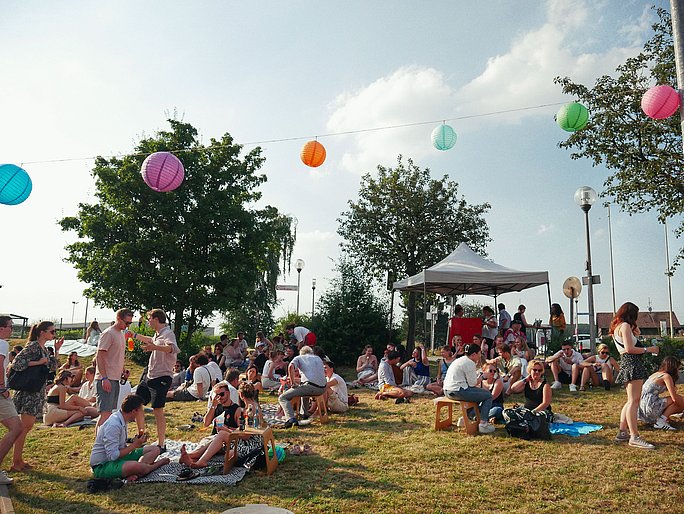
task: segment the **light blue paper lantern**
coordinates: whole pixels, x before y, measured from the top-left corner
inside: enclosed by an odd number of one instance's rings
[[[455,145],[457,138],[456,133],[450,125],[442,124],[434,129],[431,136],[433,145],[436,149],[443,151],[449,150]]]
[[[32,190],[32,182],[28,174],[24,169],[12,164],[2,164],[0,167],[0,204],[9,205],[16,205],[21,203],[27,199]]]

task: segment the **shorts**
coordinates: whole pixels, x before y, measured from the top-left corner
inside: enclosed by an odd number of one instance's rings
[[[173,396],[173,401],[197,401],[198,399],[191,394],[186,388],[179,388],[174,391]]]
[[[572,382],[572,376],[568,374],[565,370],[560,370],[559,375],[559,381],[563,384],[571,384]]]
[[[5,398],[0,395],[0,422],[13,417],[18,417],[18,414],[12,398]]]
[[[317,341],[317,337],[316,336],[313,332],[309,332],[305,337],[303,343],[309,346],[315,346]]]
[[[71,415],[78,411],[68,411],[64,409],[59,408],[58,404],[47,404],[47,411],[44,415],[44,425],[52,425],[56,423],[61,423],[67,420]]]
[[[94,477],[100,479],[124,478],[122,469],[123,465],[126,461],[138,461],[143,455],[143,448],[137,448],[127,455],[118,459],[100,464],[92,468],[93,470]]]
[[[99,412],[112,412],[118,409],[118,399],[120,388],[119,380],[108,379],[111,386],[111,392],[107,393],[102,387],[102,380],[95,380],[96,386],[96,406]]]
[[[170,388],[172,380],[172,376],[164,376],[153,379],[149,379],[146,383],[150,392],[151,406],[153,409],[162,408],[165,406],[166,399],[166,395]]]

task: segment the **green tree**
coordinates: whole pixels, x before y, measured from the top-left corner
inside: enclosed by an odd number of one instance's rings
[[[330,288],[319,298],[314,324],[314,329],[319,343],[336,363],[353,364],[365,345],[371,344],[377,352],[384,348],[388,335],[388,302],[382,302],[374,293],[375,285],[370,277],[351,260],[343,256],[336,264],[337,276],[331,281]]]
[[[488,226],[483,216],[491,206],[486,203],[475,205],[468,204],[464,197],[458,195],[458,184],[450,180],[447,175],[439,179],[432,179],[429,168],[421,169],[409,158],[405,165],[400,154],[396,168],[387,168],[379,165],[377,177],[367,174],[362,178],[358,201],[349,201],[350,209],[339,218],[338,232],[344,239],[342,246],[347,253],[359,262],[364,270],[378,277],[382,276],[388,271],[393,271],[399,276],[410,276],[436,263],[447,255],[462,242],[467,242],[475,251],[483,252],[490,239]],[[407,350],[412,351],[416,325],[416,302],[415,293],[410,293],[406,302],[408,314]]]
[[[590,110],[590,122],[585,128],[572,134],[568,139],[559,143],[559,147],[572,150],[571,157],[575,159],[589,158],[595,166],[604,165],[612,174],[605,178],[603,196],[613,200],[626,212],[635,213],[656,210],[661,222],[684,211],[684,182],[681,178],[683,157],[682,150],[682,138],[679,115],[662,120],[654,120],[647,117],[640,109],[641,99],[646,90],[657,84],[669,84],[676,87],[676,71],[670,17],[665,9],[657,9],[658,20],[653,26],[653,35],[645,44],[641,53],[617,67],[618,76],[614,77],[606,75],[600,77],[592,88],[574,82],[568,77],[555,79],[565,93],[576,97]],[[676,230],[677,236],[684,232],[684,220]],[[677,261],[684,257],[684,248],[681,247]]]
[[[242,147],[227,133],[219,140],[211,139],[208,146],[200,145],[195,127],[183,122],[169,119],[170,129],[140,141],[133,154],[120,158],[97,158],[92,172],[96,180],[96,203],[79,205],[78,215],[60,220],[62,230],[76,232],[79,240],[67,246],[68,259],[78,271],[79,278],[90,286],[84,292],[99,305],[113,308],[128,307],[136,309],[161,308],[170,313],[179,342],[182,328],[187,342],[206,319],[216,311],[228,311],[256,300],[271,306],[276,302],[275,286],[281,263],[288,265],[295,237],[291,219],[270,206],[257,209],[252,206],[262,195],[257,189],[267,178],[258,172],[264,161],[258,147],[241,156]],[[186,175],[183,184],[172,193],[158,193],[147,187],[140,177],[141,162],[151,152],[176,150],[184,165]]]

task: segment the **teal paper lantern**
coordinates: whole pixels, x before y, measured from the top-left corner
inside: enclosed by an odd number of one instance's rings
[[[16,205],[21,203],[27,199],[32,190],[32,182],[28,174],[24,169],[12,164],[2,164],[0,167],[0,204],[9,205]]]
[[[571,102],[561,107],[556,116],[556,122],[562,129],[568,132],[574,132],[582,129],[588,124],[589,114],[587,108],[582,104],[575,102]]]
[[[455,145],[457,138],[456,133],[450,125],[443,124],[433,129],[431,136],[432,142],[434,147],[439,150],[444,151],[451,149]]]

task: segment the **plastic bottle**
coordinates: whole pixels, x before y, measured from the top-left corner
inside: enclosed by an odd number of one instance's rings
[[[130,352],[134,351],[135,346],[135,342],[133,338],[131,337],[129,337],[127,342],[128,344],[128,351],[130,351]]]
[[[240,417],[239,424],[239,429],[240,431],[244,431],[245,430],[246,422],[246,417],[247,417],[246,413],[242,413],[244,414]]]

